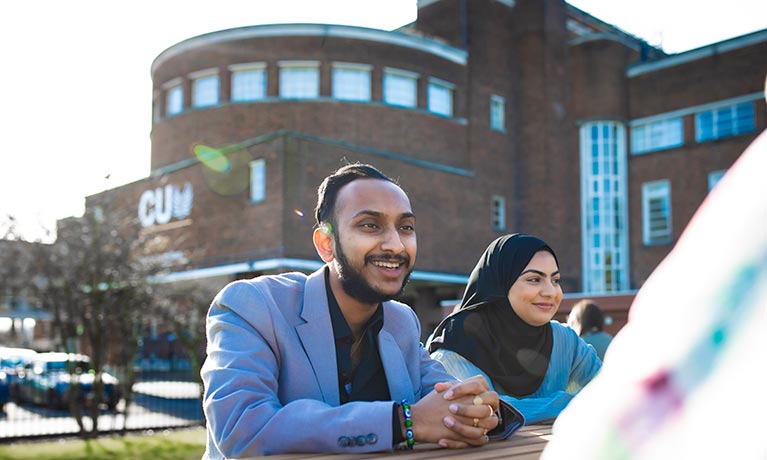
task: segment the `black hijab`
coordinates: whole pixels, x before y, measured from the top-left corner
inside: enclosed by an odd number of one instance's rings
[[[513,310],[508,300],[508,291],[537,252],[543,250],[550,252],[556,258],[553,250],[542,240],[527,234],[513,234],[498,238],[489,245],[471,273],[463,298],[457,310],[442,321],[436,328],[428,345],[430,353],[442,347],[457,352],[484,371],[496,385],[500,386],[500,392],[516,396],[526,396],[535,392],[539,387],[547,371],[553,344],[551,325],[547,323],[541,326],[532,326],[523,321]]]

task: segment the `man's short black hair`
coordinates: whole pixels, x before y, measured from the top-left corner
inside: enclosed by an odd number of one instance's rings
[[[318,226],[324,222],[332,223],[334,210],[338,193],[342,187],[358,179],[367,178],[385,180],[395,184],[393,180],[374,167],[368,164],[355,163],[343,166],[323,180],[318,189],[318,199],[315,211],[316,223]]]

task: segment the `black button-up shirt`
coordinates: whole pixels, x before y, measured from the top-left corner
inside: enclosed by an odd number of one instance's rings
[[[352,401],[391,401],[386,377],[379,352],[377,336],[383,325],[384,317],[382,304],[379,304],[375,312],[364,326],[362,338],[359,362],[355,367],[352,361],[352,348],[354,341],[354,336],[331,290],[329,280],[329,271],[326,271],[325,276],[327,296],[336,349],[340,402],[342,404]]]

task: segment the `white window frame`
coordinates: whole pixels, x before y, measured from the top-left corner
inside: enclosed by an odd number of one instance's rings
[[[332,65],[332,97],[335,99],[349,101],[366,102],[370,101],[372,97],[371,91],[371,76],[372,66],[367,64],[361,64],[341,62],[334,62]]]
[[[265,159],[257,159],[249,162],[250,174],[250,203],[259,203],[265,201],[266,185],[266,164]]]
[[[728,169],[720,169],[722,170],[717,170],[709,172],[707,176],[708,190],[709,192],[714,189],[714,188],[726,173]]]
[[[495,231],[505,231],[507,227],[506,226],[506,202],[505,197],[498,195],[493,195],[491,199],[492,213],[492,229]]]
[[[490,128],[495,131],[506,132],[505,123],[505,98],[497,95],[490,95]]]
[[[673,236],[671,198],[671,192],[670,181],[666,179],[648,182],[642,184],[642,222],[643,244],[647,246],[671,243]],[[660,218],[665,221],[664,229],[652,229],[652,225],[653,221]],[[662,202],[662,207],[658,216],[658,212],[653,210],[653,202],[659,200]]]
[[[162,88],[165,92],[165,117],[171,117],[177,115],[183,112],[184,107],[183,86],[183,81],[180,77],[167,82],[162,85]]]
[[[220,101],[220,84],[218,70],[214,69],[207,69],[191,73],[187,76],[192,82],[192,107],[196,109],[209,107],[218,105]]]
[[[629,271],[629,259],[628,222],[626,129],[623,123],[610,120],[601,120],[582,124],[580,131],[581,216],[583,291],[598,294],[628,290],[630,282]]]
[[[419,74],[404,70],[386,67],[384,70],[383,79],[383,101],[385,104],[410,108],[416,108],[418,99],[418,82]]]
[[[756,128],[755,105],[753,101],[746,101],[737,103],[724,103],[699,112],[695,113],[696,142],[705,142],[739,135],[754,132]],[[711,118],[711,126],[709,133],[707,128],[704,131],[704,125],[703,118]],[[747,113],[748,117],[739,117],[739,113],[741,109]]]
[[[430,112],[447,117],[453,117],[454,95],[455,85],[451,83],[435,78],[429,78],[427,89],[427,108]]]
[[[278,63],[279,67],[279,92],[280,98],[287,99],[314,99],[319,98],[320,75],[319,66],[319,61],[282,61]]]
[[[683,121],[681,117],[675,117],[639,124],[632,124],[631,129],[631,154],[639,154],[674,148],[684,145],[684,136]]]
[[[254,63],[234,64],[227,67],[231,73],[230,79],[231,87],[231,102],[247,102],[261,100],[267,98],[267,89],[268,79],[266,63],[260,62],[252,62]]]

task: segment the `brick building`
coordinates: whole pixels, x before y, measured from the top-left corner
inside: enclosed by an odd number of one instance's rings
[[[671,56],[561,0],[420,0],[417,21],[394,32],[337,25],[299,24],[249,26],[192,37],[165,50],[153,62],[151,177],[89,197],[86,206],[134,208],[145,231],[156,237],[150,251],[174,267],[166,281],[207,285],[215,291],[234,278],[294,270],[311,271],[322,265],[311,244],[316,189],[322,178],[347,161],[373,163],[408,191],[418,220],[418,258],[412,280],[402,298],[417,310],[427,333],[461,294],[468,274],[488,242],[504,233],[527,232],[543,237],[558,252],[566,295],[560,318],[579,297],[590,296],[610,306],[614,331],[623,324],[633,295],[668,252],[712,186],[767,123],[763,92],[767,63],[767,30]]]

